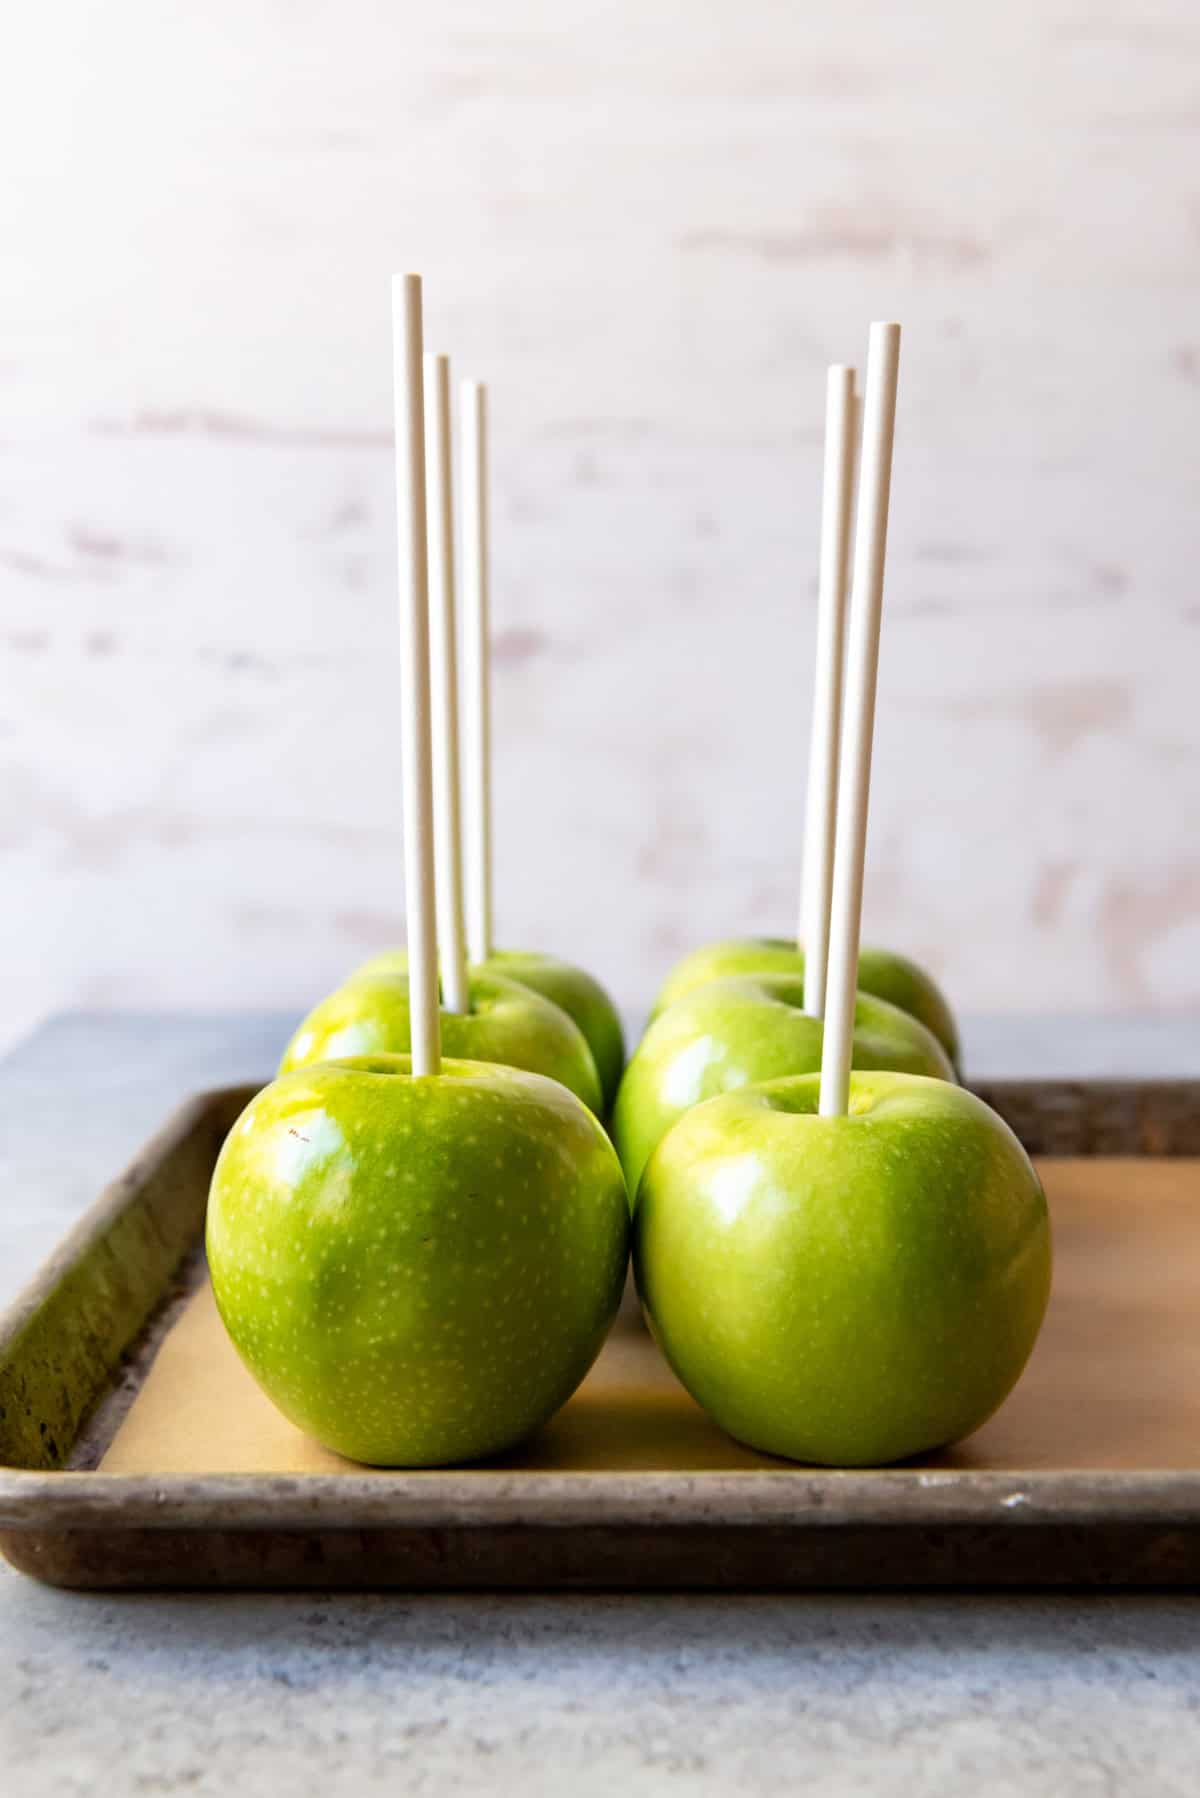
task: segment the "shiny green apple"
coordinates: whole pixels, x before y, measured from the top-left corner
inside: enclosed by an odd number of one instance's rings
[[[860,950],[857,977],[858,990],[885,1000],[912,1015],[938,1038],[957,1070],[961,1074],[961,1046],[956,1022],[946,999],[930,976],[905,956],[867,946]],[[708,945],[684,957],[671,971],[656,1000],[654,1015],[696,987],[712,979],[741,974],[780,973],[804,973],[804,955],[793,939],[763,937],[729,940]]]
[[[625,1055],[623,1029],[617,1008],[602,986],[582,968],[553,956],[536,952],[496,950],[485,962],[474,964],[474,971],[496,973],[535,990],[567,1012],[581,1030],[591,1050],[601,1084],[606,1108],[612,1104],[624,1065]],[[406,972],[408,964],[405,950],[392,950],[371,958],[350,979],[379,972]]]
[[[553,956],[530,951],[495,950],[485,966],[542,994],[565,1010],[578,1025],[591,1048],[607,1104],[611,1107],[625,1063],[624,1035],[619,1013],[605,989],[586,970]]]
[[[824,1023],[804,1013],[803,975],[777,974],[723,978],[693,988],[655,1018],[631,1059],[622,1080],[612,1118],[612,1132],[633,1196],[645,1161],[662,1136],[687,1109],[716,1095],[766,1080],[820,1069]],[[852,1057],[854,1068],[895,1070],[952,1080],[954,1069],[937,1039],[909,1013],[861,992],[856,1000]]]
[[[524,985],[490,973],[472,972],[469,982],[470,1013],[441,1012],[442,1048],[447,1057],[519,1067],[560,1081],[599,1116],[603,1108],[601,1087],[591,1052],[577,1024],[556,1005]],[[313,1063],[363,1055],[407,1052],[411,1041],[408,979],[405,973],[361,972],[320,1002],[301,1023],[283,1054],[280,1073]]]
[[[269,1398],[301,1429],[338,1453],[366,1463],[416,1467],[474,1460],[503,1450],[535,1430],[570,1396],[599,1352],[620,1300],[627,1262],[628,1208],[620,1167],[599,1122],[564,1086],[526,1071],[465,1061],[444,1061],[438,1075],[413,1078],[407,1056],[378,1056],[312,1066],[283,1076],[259,1093],[231,1130],[214,1172],[207,1219],[208,1260],[218,1308],[236,1349]]]
[[[1037,1338],[1051,1286],[1051,1239],[1045,1195],[1029,1158],[1007,1125],[976,1096],[950,1083],[885,1072],[853,1074],[848,1116],[818,1116],[819,1076],[791,1078],[717,1098],[688,1112],[662,1140],[643,1173],[634,1216],[634,1257],[637,1286],[656,1338],[683,1385],[729,1434],[754,1448],[799,1461],[839,1466],[885,1464],[959,1440],[987,1421],[1017,1381]]]

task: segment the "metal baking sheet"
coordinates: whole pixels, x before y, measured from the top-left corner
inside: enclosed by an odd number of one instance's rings
[[[0,1326],[0,1548],[18,1569],[74,1587],[745,1588],[1064,1585],[1182,1586],[1200,1583],[1200,1083],[1013,1082],[981,1088],[1041,1160],[1056,1228],[1056,1288],[1042,1341],[1017,1392],[984,1430],[952,1451],[886,1471],[800,1469],[750,1452],[725,1438],[678,1386],[634,1314],[624,1313],[588,1381],[552,1423],[517,1453],[475,1468],[414,1472],[359,1469],[307,1442],[259,1394],[228,1345],[212,1307],[199,1246],[209,1175],[223,1136],[253,1088],[198,1096],[175,1117],[99,1201]]]

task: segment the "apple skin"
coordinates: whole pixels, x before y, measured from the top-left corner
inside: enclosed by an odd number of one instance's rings
[[[945,1082],[886,1072],[854,1074],[848,1117],[818,1117],[819,1076],[781,1080],[709,1101],[687,1113],[659,1144],[642,1177],[634,1217],[634,1263],[638,1290],[659,1345],[687,1390],[731,1436],[757,1449],[798,1461],[837,1466],[883,1465],[962,1439],[983,1424],[1013,1388],[1037,1339],[1050,1291],[1052,1252],[1046,1201],[1035,1170],[1010,1128],[974,1094]]]
[[[276,1080],[251,1102],[224,1144],[213,1178],[207,1220],[207,1254],[218,1308],[241,1359],[273,1402],[299,1428],[339,1454],[370,1464],[414,1467],[453,1464],[498,1453],[533,1432],[569,1398],[600,1350],[620,1301],[628,1258],[628,1204],[617,1158],[596,1118],[557,1081],[491,1064],[444,1060],[440,1074],[414,1079],[408,1056],[377,1056],[304,1068]]]
[[[961,1045],[957,1025],[947,1000],[930,976],[914,962],[894,952],[867,946],[860,949],[857,977],[858,990],[883,999],[912,1015],[938,1038],[961,1077]],[[804,954],[793,939],[758,937],[716,942],[691,953],[674,966],[656,1000],[653,1017],[687,993],[710,980],[738,974],[804,973]]]
[[[620,1087],[612,1119],[612,1135],[624,1167],[631,1197],[650,1152],[675,1121],[689,1108],[719,1094],[762,1081],[820,1070],[824,1024],[803,1011],[803,975],[778,974],[715,980],[692,989],[654,1019],[630,1061]],[[887,1069],[953,1080],[953,1068],[938,1040],[911,1015],[884,1001],[860,993],[856,999],[852,1061],[855,1069]]]
[[[579,1028],[558,1006],[521,984],[492,974],[472,972],[468,983],[472,1010],[464,1015],[441,1010],[442,1052],[449,1057],[523,1068],[559,1081],[599,1116],[604,1102],[592,1054]],[[408,1053],[411,1043],[408,977],[404,973],[358,973],[319,1003],[301,1023],[284,1052],[279,1073],[317,1062],[371,1054]]]
[[[536,991],[560,1006],[572,1017],[582,1031],[592,1051],[607,1107],[612,1105],[625,1063],[625,1041],[619,1012],[603,986],[584,970],[554,956],[529,951],[495,950],[485,966]]]
[[[611,1106],[625,1064],[625,1043],[619,1012],[602,986],[582,968],[553,956],[530,951],[496,950],[485,962],[473,964],[475,972],[493,972],[533,989],[568,1013],[581,1030],[591,1050],[602,1087],[606,1109]],[[407,953],[403,950],[386,951],[365,963],[351,978],[379,971],[407,973]]]

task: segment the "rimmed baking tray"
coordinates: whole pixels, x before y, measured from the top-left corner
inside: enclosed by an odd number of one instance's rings
[[[240,1367],[214,1315],[200,1248],[208,1179],[222,1139],[253,1088],[203,1093],[182,1108],[86,1215],[0,1326],[0,1549],[19,1570],[70,1587],[690,1589],[1051,1585],[1182,1586],[1200,1583],[1200,1082],[1008,1082],[979,1087],[1040,1160],[1057,1233],[1055,1291],[1043,1337],[1018,1391],[986,1428],[956,1450],[896,1469],[840,1472],[793,1467],[747,1451],[722,1436],[675,1382],[635,1316],[624,1315],[584,1387],[541,1435],[504,1461],[453,1471],[396,1472],[361,1469],[316,1449],[272,1410]]]

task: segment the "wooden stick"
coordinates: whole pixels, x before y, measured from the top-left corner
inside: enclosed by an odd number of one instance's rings
[[[419,275],[392,277],[398,569],[401,630],[401,708],[407,932],[409,971],[412,1073],[416,1076],[437,1075],[441,1062],[434,872],[426,492],[425,493],[422,289]]]
[[[449,357],[427,353],[423,363],[428,400],[425,416],[425,464],[429,498],[428,531],[431,604],[431,661],[433,716],[433,778],[437,912],[443,1003],[448,1012],[462,1014],[470,1010],[464,918],[461,835],[454,522]]]
[[[834,878],[819,1107],[821,1116],[845,1116],[848,1107],[865,857],[866,833],[898,374],[900,327],[893,323],[876,323],[871,326],[866,376],[861,466],[850,619],[842,753],[839,783]]]
[[[846,590],[853,502],[856,425],[855,377],[853,368],[839,364],[828,369],[827,381],[816,653],[806,808],[799,945],[804,949],[804,1010],[818,1019],[824,1013],[832,888],[841,725]]]
[[[463,479],[462,525],[464,734],[467,752],[467,779],[465,785],[465,836],[468,847],[467,931],[471,962],[485,962],[493,948],[489,592],[489,551],[487,391],[483,383],[464,381],[460,385],[460,437]]]

